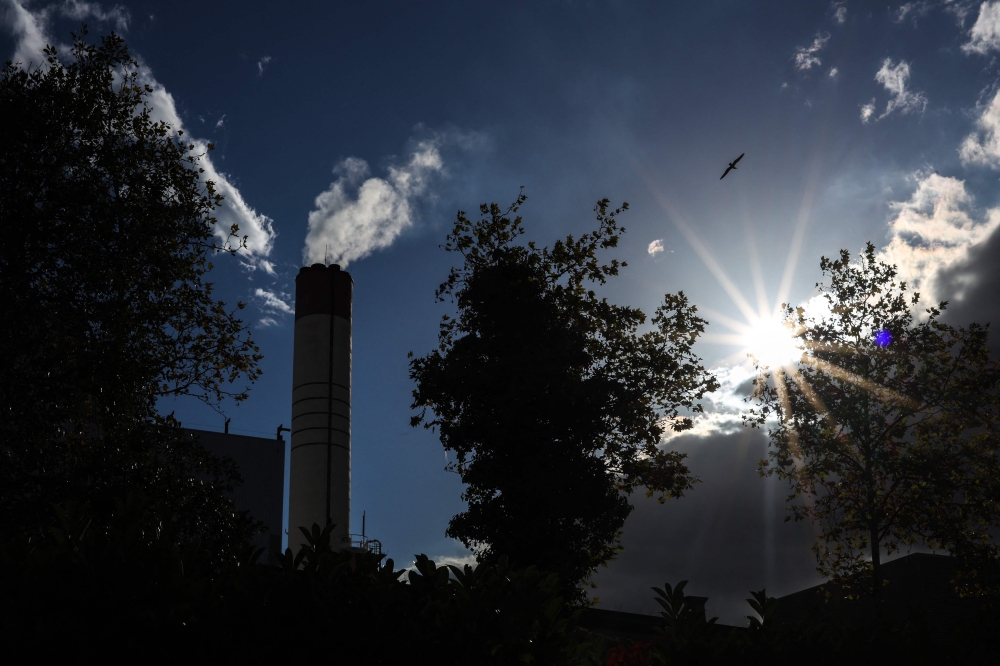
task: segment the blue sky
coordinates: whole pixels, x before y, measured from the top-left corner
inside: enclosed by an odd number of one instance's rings
[[[664,443],[686,450],[703,481],[690,496],[663,506],[642,503],[626,524],[624,554],[597,578],[605,607],[652,611],[647,587],[686,578],[725,621],[738,621],[747,589],[791,592],[813,580],[809,526],[782,524],[784,487],[758,480],[752,468],[765,446],[758,433],[741,432],[737,387],[747,375],[739,328],[783,299],[798,304],[812,296],[820,257],[873,242],[928,298],[952,300],[952,321],[989,321],[997,312],[1000,140],[1000,2],[802,2],[262,3],[47,3],[4,0],[0,46],[8,58],[31,63],[44,43],[66,44],[82,20],[96,36],[116,29],[140,58],[160,116],[217,145],[210,159],[228,200],[220,218],[237,221],[250,237],[250,251],[216,269],[215,279],[225,299],[247,301],[246,318],[265,355],[264,374],[245,404],[225,406],[234,432],[268,435],[289,422],[294,278],[299,266],[330,251],[354,276],[353,513],[400,563],[421,551],[433,557],[463,558],[464,548],[443,536],[447,520],[461,508],[461,486],[432,433],[411,429],[406,352],[426,353],[436,344],[437,322],[450,308],[432,299],[453,258],[439,248],[457,209],[475,211],[481,201],[511,202],[524,185],[527,235],[542,244],[591,229],[593,202],[604,196],[631,203],[617,256],[630,265],[604,292],[613,300],[652,311],[665,292],[684,290],[712,322],[699,353],[726,381],[693,434]],[[221,428],[223,418],[195,403],[167,404],[191,427]],[[719,180],[726,163],[745,152],[738,170]]]

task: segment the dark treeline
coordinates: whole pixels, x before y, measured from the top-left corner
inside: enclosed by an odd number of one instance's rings
[[[110,650],[125,654],[156,654],[156,659],[251,660],[321,657],[348,663],[520,664],[525,663],[590,665],[800,663],[805,654],[814,664],[871,663],[986,663],[999,652],[997,613],[980,606],[974,619],[946,636],[934,630],[926,607],[912,607],[900,618],[881,617],[874,606],[853,600],[837,620],[817,614],[776,622],[779,603],[761,590],[748,597],[749,627],[725,627],[705,615],[705,599],[684,595],[685,582],[654,589],[662,610],[658,624],[608,629],[587,615],[589,610],[564,604],[557,576],[530,567],[514,570],[504,557],[472,567],[441,567],[419,555],[411,571],[399,570],[379,556],[330,550],[330,530],[305,532],[305,545],[294,558],[290,552],[268,564],[255,562],[257,553],[246,550],[244,559],[221,573],[199,565],[197,552],[180,550],[170,529],[148,524],[148,509],[137,494],[120,507],[114,528],[101,536],[89,531],[87,515],[64,513],[48,540],[27,550],[6,544],[1,554],[3,603],[0,607],[0,636],[9,655],[100,655]],[[141,532],[156,531],[152,542]]]

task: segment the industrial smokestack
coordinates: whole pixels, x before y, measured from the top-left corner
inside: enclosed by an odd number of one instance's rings
[[[302,268],[296,278],[296,309],[295,318],[289,504],[289,547],[300,542],[299,526],[309,527],[314,523],[322,527],[329,522],[336,524],[331,544],[338,549],[350,546],[349,534],[351,459],[350,415],[351,403],[352,319],[353,278],[336,265],[313,264]]]

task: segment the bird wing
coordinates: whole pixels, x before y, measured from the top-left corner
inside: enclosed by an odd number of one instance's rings
[[[746,153],[744,153],[734,160],[732,164],[734,165],[740,161],[745,154]]]
[[[720,178],[720,180],[724,178],[733,168],[732,164],[731,163]]]

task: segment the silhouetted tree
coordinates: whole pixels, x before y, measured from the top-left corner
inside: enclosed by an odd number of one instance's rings
[[[86,42],[86,28],[74,40],[69,65],[61,62],[54,47],[46,48],[47,62],[29,69],[8,61],[0,76],[0,114],[5,120],[0,137],[0,300],[5,307],[0,330],[0,510],[5,534],[19,538],[39,531],[53,503],[77,502],[109,521],[115,505],[131,488],[143,488],[150,505],[170,512],[180,537],[215,543],[208,551],[220,557],[246,534],[247,525],[221,493],[236,480],[234,471],[182,436],[174,421],[157,415],[154,403],[165,395],[193,395],[214,406],[226,395],[244,399],[246,390],[229,390],[229,383],[242,377],[252,382],[258,377],[259,352],[234,310],[212,297],[212,284],[205,281],[211,253],[237,250],[236,226],[224,248],[215,244],[212,211],[222,201],[211,182],[203,182],[196,148],[166,123],[153,120],[149,103],[150,87],[141,83],[138,66],[121,38],[113,34],[97,45]]]
[[[836,260],[821,258],[820,266],[830,285],[819,284],[819,313],[786,306],[784,318],[804,347],[797,367],[760,368],[755,397],[760,406],[743,417],[750,425],[768,428],[771,446],[768,461],[761,461],[761,473],[789,479],[791,485],[790,508],[795,519],[811,519],[822,529],[814,547],[821,572],[841,582],[881,585],[881,556],[921,542],[981,561],[994,559],[997,553],[988,532],[1000,522],[997,416],[1000,366],[989,358],[986,327],[975,324],[957,329],[938,320],[947,303],[925,310],[926,317],[913,317],[920,294],[909,296],[894,267],[879,261],[871,243],[853,263],[847,250]]]
[[[579,598],[577,583],[618,551],[618,535],[630,510],[629,494],[639,486],[662,502],[691,488],[692,478],[681,454],[658,446],[666,424],[678,432],[692,426],[680,410],[701,411],[697,401],[718,385],[690,349],[706,324],[682,293],[667,296],[652,318],[653,330],[638,333],[647,318],[639,309],[611,304],[589,288],[619,274],[618,260],[600,264],[598,250],[616,247],[620,232],[616,217],[624,208],[610,212],[606,198],[596,205],[598,229],[577,239],[571,236],[545,248],[519,243],[523,230],[521,216],[510,219],[525,199],[521,194],[506,212],[495,204],[481,206],[482,219],[474,223],[461,211],[444,247],[464,258],[435,293],[439,301],[451,296],[457,304],[458,318],[443,317],[437,350],[411,361],[410,374],[415,383],[412,424],[438,429],[443,446],[457,456],[449,466],[465,481],[468,509],[452,518],[447,532],[485,559],[505,554],[515,566],[537,565],[540,569],[559,573],[568,597]]]

